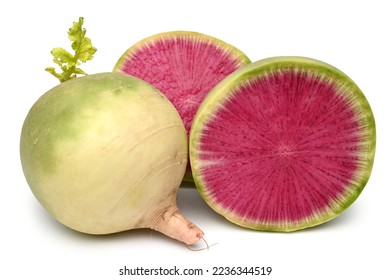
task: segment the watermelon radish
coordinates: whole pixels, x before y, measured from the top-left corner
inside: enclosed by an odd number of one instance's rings
[[[188,133],[190,129],[193,118],[200,104],[210,90],[220,81],[228,75],[240,67],[251,62],[246,55],[236,48],[216,38],[201,33],[184,31],[176,31],[160,33],[144,39],[132,46],[124,53],[116,64],[114,70],[140,78],[150,83],[168,97],[178,111],[183,120]]]
[[[367,99],[355,83],[341,71],[323,62],[303,57],[276,57],[262,60],[245,66],[228,76],[212,90],[202,103],[194,119],[190,135],[190,158],[194,181],[203,198],[214,210],[232,222],[244,227],[258,230],[281,231],[293,231],[321,224],[336,217],[354,202],[363,190],[370,176],[374,160],[376,136],[374,117]]]
[[[40,97],[30,110],[23,125],[20,144],[21,162],[26,179],[32,191],[38,200],[51,215],[63,224],[75,230],[90,234],[108,234],[138,228],[150,228],[188,244],[195,243],[203,237],[202,231],[183,216],[176,206],[177,191],[186,169],[188,157],[188,138],[182,121],[177,111],[166,97],[149,84],[137,78],[118,73],[100,73],[68,80],[53,88]]]

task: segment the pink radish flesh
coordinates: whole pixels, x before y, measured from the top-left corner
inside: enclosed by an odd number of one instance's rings
[[[298,222],[323,210],[347,191],[351,184],[355,184],[355,178],[360,165],[360,144],[363,140],[360,133],[361,129],[357,115],[351,105],[338,88],[314,75],[309,75],[304,72],[283,71],[255,79],[233,93],[223,106],[208,120],[200,141],[200,161],[214,163],[201,168],[202,180],[207,187],[208,194],[213,197],[214,203],[233,212],[235,216],[244,217],[249,220],[262,221],[272,224],[283,221]]]
[[[137,48],[126,57],[122,65],[119,66],[119,70],[124,73],[138,77],[150,83],[168,97],[178,111],[184,123],[188,133],[190,129],[194,116],[200,104],[210,90],[222,79],[245,63],[247,63],[247,58],[231,56],[232,54],[220,46],[209,41],[202,42],[206,39],[203,36],[201,42],[188,36],[166,36],[157,39],[150,44]]]

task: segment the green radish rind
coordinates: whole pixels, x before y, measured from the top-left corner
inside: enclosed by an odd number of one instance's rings
[[[240,226],[256,230],[289,232],[318,225],[334,219],[350,206],[358,197],[363,190],[369,179],[373,167],[376,144],[376,129],[374,116],[369,103],[361,90],[349,77],[335,67],[321,61],[304,57],[273,57],[258,61],[243,67],[231,74],[218,84],[208,95],[201,104],[193,121],[189,141],[189,151],[194,181],[199,192],[208,205],[214,210],[230,221]],[[337,88],[342,89],[343,97],[351,101],[352,107],[359,118],[359,123],[363,133],[365,141],[361,143],[360,161],[361,167],[352,185],[346,187],[345,193],[335,200],[326,208],[298,222],[282,221],[275,223],[247,219],[234,213],[216,202],[209,191],[208,186],[203,179],[201,168],[203,163],[199,156],[200,152],[199,146],[203,131],[207,125],[208,121],[218,110],[222,108],[236,90],[253,79],[269,75],[278,69],[305,69],[332,81],[338,81]]]

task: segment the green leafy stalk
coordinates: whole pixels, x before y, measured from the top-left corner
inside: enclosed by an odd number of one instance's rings
[[[93,56],[97,50],[96,48],[92,46],[91,40],[87,37],[85,37],[86,33],[86,29],[82,28],[84,18],[80,17],[78,22],[73,22],[73,26],[69,29],[68,34],[69,39],[72,41],[72,48],[74,51],[73,55],[66,50],[62,48],[55,48],[50,52],[53,56],[53,62],[58,65],[62,72],[63,73],[57,73],[54,67],[47,67],[45,70],[60,80],[61,83],[74,78],[77,78],[77,75],[88,75],[83,70],[78,67],[81,63],[84,63],[89,60],[93,59]]]

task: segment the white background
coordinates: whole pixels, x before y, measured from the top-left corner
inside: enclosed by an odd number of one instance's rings
[[[0,187],[1,254],[0,279],[124,279],[132,277],[119,276],[118,272],[121,267],[170,268],[176,265],[181,268],[202,268],[211,272],[213,266],[273,266],[272,276],[244,276],[238,279],[344,279],[390,279],[390,219],[391,210],[390,169],[391,69],[391,9],[386,1],[228,1],[168,1],[114,1],[43,1],[13,0],[0,3],[0,96],[1,131],[0,160],[1,166]],[[377,149],[374,169],[369,182],[358,200],[338,218],[320,227],[288,234],[257,232],[240,228],[226,221],[207,207],[195,190],[182,190],[179,194],[179,206],[183,213],[203,229],[210,244],[218,243],[207,250],[193,252],[181,244],[149,230],[137,230],[104,237],[95,237],[77,233],[64,227],[51,218],[36,201],[24,179],[19,160],[19,139],[22,123],[29,109],[39,96],[57,84],[57,80],[43,70],[52,64],[50,50],[58,45],[70,49],[66,31],[79,16],[84,16],[88,35],[98,50],[93,61],[87,63],[84,68],[89,73],[111,71],[117,60],[128,47],[145,37],[161,32],[175,30],[189,30],[201,32],[217,37],[239,48],[254,61],[271,56],[286,55],[309,56],[332,64],[350,76],[365,93],[375,114],[377,129]],[[187,279],[177,276],[158,279]],[[199,279],[214,279],[204,276]]]

